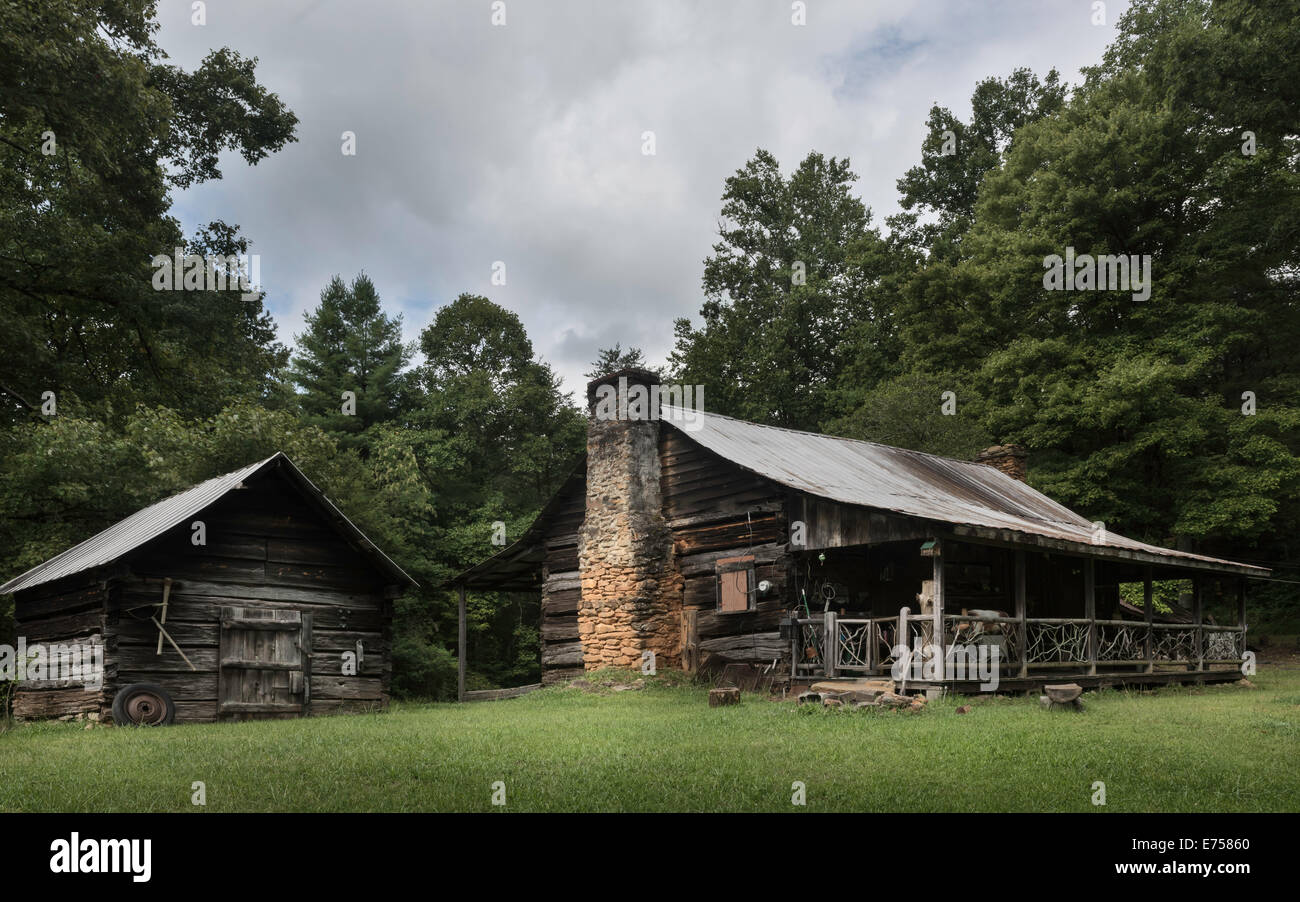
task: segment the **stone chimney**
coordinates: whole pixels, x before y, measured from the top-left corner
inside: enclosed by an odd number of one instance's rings
[[[1026,480],[1026,472],[1027,452],[1022,446],[1014,444],[993,446],[980,452],[975,458],[975,462],[989,465],[1022,482]]]
[[[622,370],[592,381],[587,388],[588,437],[587,444],[586,512],[579,536],[578,549],[581,589],[578,613],[578,628],[587,671],[610,666],[640,668],[645,650],[654,651],[656,667],[680,667],[682,579],[677,569],[670,531],[665,520],[660,485],[658,378],[645,370]]]

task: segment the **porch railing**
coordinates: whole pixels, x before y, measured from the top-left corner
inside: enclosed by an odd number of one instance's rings
[[[996,645],[1004,676],[1027,676],[1030,671],[1129,672],[1155,672],[1157,668],[1180,668],[1197,672],[1224,665],[1240,666],[1245,655],[1245,630],[1239,626],[1155,623],[1124,620],[1091,620],[1084,618],[1024,618],[944,614],[942,645]],[[831,611],[820,617],[797,619],[791,645],[793,677],[887,674],[895,660],[894,653],[900,635],[909,649],[933,644],[935,618],[930,614],[913,614],[906,607],[895,617],[841,618]]]

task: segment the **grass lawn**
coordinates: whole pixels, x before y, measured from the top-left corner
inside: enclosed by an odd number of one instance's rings
[[[1254,680],[1257,690],[1236,686],[1086,693],[1084,713],[1040,710],[1035,698],[942,699],[918,714],[809,708],[748,695],[738,707],[709,709],[705,689],[660,678],[641,691],[597,693],[555,687],[515,700],[466,704],[403,704],[384,714],[147,729],[94,728],[58,723],[19,724],[0,736],[0,811],[490,811],[493,782],[506,783],[506,810],[517,811],[1092,811],[1093,781],[1105,781],[1107,811],[1300,811],[1300,670],[1265,666]],[[806,810],[791,807],[792,782],[806,784]],[[207,809],[191,805],[192,782],[206,783]],[[974,704],[971,714],[955,713],[962,700]]]

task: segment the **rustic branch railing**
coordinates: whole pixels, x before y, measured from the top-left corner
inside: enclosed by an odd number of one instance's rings
[[[797,677],[823,675],[825,671],[823,650],[824,622],[820,619],[797,619],[796,624],[795,637],[792,645],[793,675]]]
[[[1011,674],[1040,670],[1076,669],[1087,673],[1091,667],[1153,671],[1158,666],[1205,670],[1211,665],[1240,665],[1245,653],[1244,630],[1240,626],[1152,623],[1142,621],[1071,618],[1024,618],[1024,649],[1021,648],[1021,620],[1012,617],[945,614],[943,646],[996,645],[1000,664]],[[888,673],[895,660],[893,652],[901,632],[908,648],[933,642],[934,622],[931,614],[914,614],[904,608],[897,617],[839,618],[834,612],[798,621],[792,648],[793,676],[828,676]],[[1095,640],[1095,656],[1090,657],[1090,644]]]

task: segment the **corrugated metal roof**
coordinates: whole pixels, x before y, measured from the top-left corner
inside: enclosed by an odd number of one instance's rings
[[[1197,561],[1268,573],[1267,569],[1150,545],[1106,531],[1104,543],[1095,541],[1093,523],[995,467],[867,442],[756,424],[720,415],[664,406],[662,416],[688,438],[741,467],[796,490],[843,503],[879,509],[952,524],[1007,530],[1091,546],[1096,551],[1110,548],[1187,561]]]
[[[286,472],[310,498],[320,504],[325,512],[386,570],[413,586],[415,582],[365,537],[293,463],[282,451],[268,458],[224,475],[206,481],[145,508],[0,586],[0,594],[19,591],[111,563],[210,506],[242,483],[278,461],[287,466]]]

